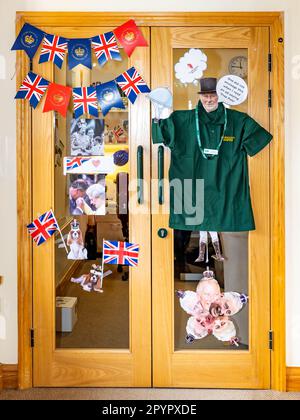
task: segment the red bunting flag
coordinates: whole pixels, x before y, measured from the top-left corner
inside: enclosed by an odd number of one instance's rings
[[[128,21],[113,31],[119,41],[123,47],[128,56],[130,57],[132,53],[137,46],[148,46],[147,42],[143,36],[140,30],[135,23],[133,19]]]
[[[72,93],[72,88],[53,83],[51,83],[48,89],[47,95],[44,107],[43,112],[46,112],[54,110],[59,112],[62,116],[66,117],[68,108]]]

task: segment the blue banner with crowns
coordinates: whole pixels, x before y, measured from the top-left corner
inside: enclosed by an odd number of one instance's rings
[[[68,52],[69,68],[70,70],[80,64],[92,69],[91,46],[91,39],[73,39],[68,41]]]
[[[18,36],[11,50],[23,50],[26,52],[30,59],[33,59],[44,37],[44,32],[35,27],[31,25],[26,23],[23,27]]]
[[[40,29],[32,25],[25,23],[20,32],[11,50],[24,50],[32,61],[44,38],[41,63],[46,61],[46,52],[50,57],[49,61],[54,61],[60,68],[65,57],[65,43],[68,44],[69,62],[69,70],[81,64],[91,69],[92,65],[91,49],[93,49],[100,65],[103,66],[109,59],[122,61],[116,37],[119,34],[118,38],[122,39],[121,43],[124,47],[124,40],[131,45],[123,50],[130,56],[136,46],[148,46],[147,42],[142,37],[142,42],[138,42],[133,43],[132,36],[142,34],[132,19],[114,30],[103,34],[98,34],[92,38],[70,39],[65,39],[60,36],[46,33]],[[62,45],[57,45],[56,42],[58,40],[62,41]],[[137,41],[135,36],[134,41]]]
[[[103,114],[105,117],[112,107],[124,109],[125,107],[118,89],[117,85],[114,80],[109,82],[96,86],[98,101],[100,105]]]

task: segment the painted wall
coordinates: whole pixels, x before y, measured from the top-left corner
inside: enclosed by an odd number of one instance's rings
[[[286,58],[286,217],[287,222],[286,235],[287,267],[287,366],[300,366],[300,306],[298,302],[300,295],[299,266],[299,247],[300,227],[299,223],[300,205],[300,195],[298,179],[300,160],[300,106],[299,102],[300,92],[300,38],[298,29],[300,18],[300,0],[245,0],[241,1],[231,0],[213,0],[209,2],[190,0],[164,0],[151,0],[146,1],[134,0],[126,2],[119,0],[104,1],[96,0],[75,1],[67,0],[52,0],[51,2],[39,0],[0,0],[0,14],[1,18],[0,33],[0,82],[1,100],[0,151],[0,188],[2,195],[0,210],[1,230],[0,275],[4,276],[4,283],[0,287],[0,323],[6,321],[6,337],[0,337],[0,363],[17,363],[17,313],[16,226],[16,181],[15,160],[16,138],[15,105],[13,99],[15,92],[15,80],[11,80],[15,67],[15,54],[8,51],[14,40],[14,32],[15,14],[17,10],[68,11],[176,11],[285,11],[286,32],[285,36]]]

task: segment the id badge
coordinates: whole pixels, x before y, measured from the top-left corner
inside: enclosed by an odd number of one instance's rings
[[[217,149],[204,149],[204,154],[206,155],[217,156],[219,152]]]

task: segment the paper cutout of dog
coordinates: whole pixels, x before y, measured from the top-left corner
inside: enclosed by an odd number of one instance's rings
[[[101,282],[102,270],[101,266],[98,266],[94,264],[91,269],[89,274],[85,274],[78,278],[71,278],[71,282],[76,283],[81,285],[83,289],[84,290],[88,292],[94,291],[99,293],[103,293],[103,289],[101,287]]]
[[[87,260],[88,258],[87,254],[87,250],[85,249],[84,244],[82,233],[80,229],[80,225],[76,219],[74,219],[74,220],[71,224],[71,229],[68,235],[67,242],[67,244],[70,248],[70,252],[68,255],[68,259],[71,260]]]

